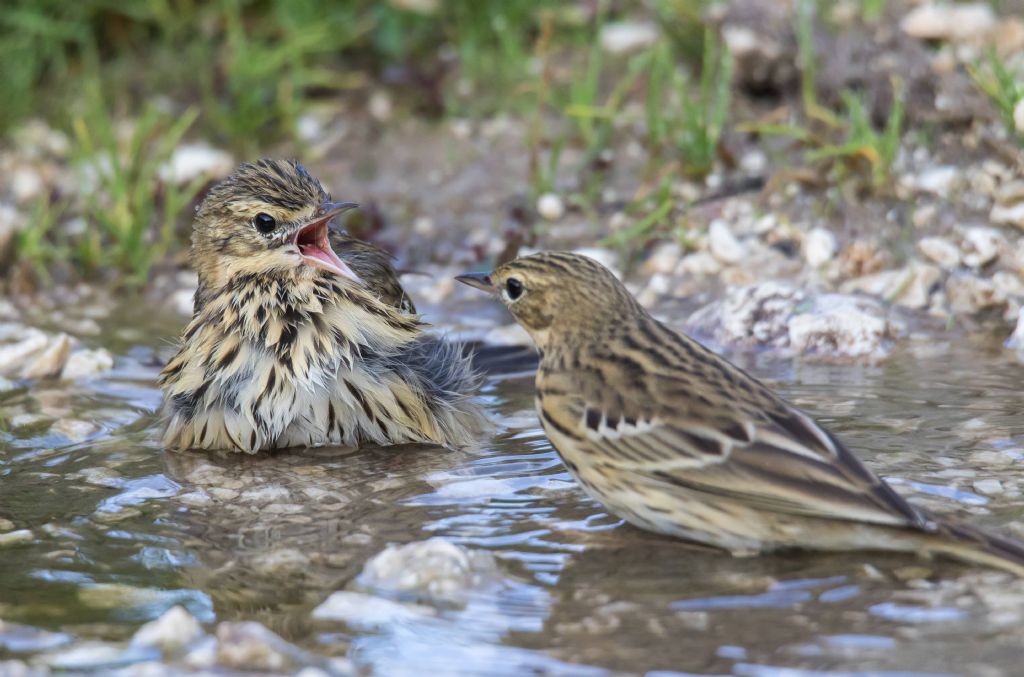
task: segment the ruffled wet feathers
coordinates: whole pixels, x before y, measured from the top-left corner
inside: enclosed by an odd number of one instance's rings
[[[211,190],[196,213],[191,257],[199,278],[193,318],[185,330],[179,350],[160,376],[164,391],[165,445],[176,448],[232,449],[249,452],[292,446],[383,444],[422,442],[454,447],[470,444],[488,424],[473,396],[479,382],[468,361],[456,347],[423,333],[423,327],[385,252],[334,230],[330,219],[356,205],[332,200],[320,182],[294,161],[262,160],[244,165]]]

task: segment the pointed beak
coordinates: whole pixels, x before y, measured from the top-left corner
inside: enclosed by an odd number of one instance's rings
[[[493,284],[489,273],[467,273],[456,276],[456,280],[465,284],[476,288],[488,293],[493,294],[497,291]]]
[[[358,207],[357,203],[345,202],[324,202],[318,208],[312,220],[298,229],[293,237],[293,243],[297,248],[305,264],[324,269],[362,284],[361,280],[348,265],[337,256],[330,244],[328,233],[328,224],[334,216]]]

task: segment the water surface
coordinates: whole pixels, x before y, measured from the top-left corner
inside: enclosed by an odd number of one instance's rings
[[[464,453],[425,447],[302,450],[258,457],[164,452],[158,442],[156,375],[179,323],[158,318],[139,328],[142,307],[129,307],[96,340],[118,353],[115,371],[82,383],[39,383],[0,395],[0,514],[32,537],[0,548],[0,618],[85,639],[125,640],[142,624],[179,603],[204,622],[254,619],[315,654],[348,657],[370,674],[603,674],[799,676],[822,675],[1017,675],[1024,652],[1024,585],[1007,577],[950,563],[876,554],[792,555],[739,559],[637,531],[611,517],[581,492],[541,433],[532,410],[531,378],[489,382],[484,393],[508,429],[489,444]],[[898,489],[931,508],[1020,534],[1023,525],[1024,367],[996,346],[954,340],[915,341],[880,365],[826,365],[751,357],[736,359],[828,425]],[[332,592],[350,585],[368,560],[389,545],[420,541],[435,536],[495,555],[501,580],[424,619],[326,625],[312,620],[310,612]],[[27,658],[47,648],[6,645],[0,656]]]

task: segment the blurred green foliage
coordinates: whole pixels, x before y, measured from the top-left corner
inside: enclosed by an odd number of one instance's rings
[[[98,79],[110,99],[128,110],[138,110],[157,94],[201,103],[201,124],[225,142],[238,148],[291,133],[302,101],[359,86],[368,77],[379,77],[389,69],[400,69],[406,82],[423,89],[487,82],[490,92],[526,75],[541,13],[562,11],[559,0],[342,0],[75,0],[6,0],[0,11],[0,94],[7,103],[0,110],[0,132],[38,110],[57,115],[80,96],[82,82]],[[425,91],[424,97],[442,101],[443,107],[451,97]],[[478,97],[465,97],[465,104],[482,105]],[[443,77],[454,67],[459,71],[456,79]]]

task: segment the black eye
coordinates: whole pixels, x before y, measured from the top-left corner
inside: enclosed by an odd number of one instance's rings
[[[276,218],[266,213],[261,212],[254,217],[252,222],[255,228],[262,234],[268,234],[274,230],[277,226]]]
[[[506,281],[505,287],[508,297],[512,300],[518,299],[522,294],[524,290],[522,283],[517,278],[511,278]]]

